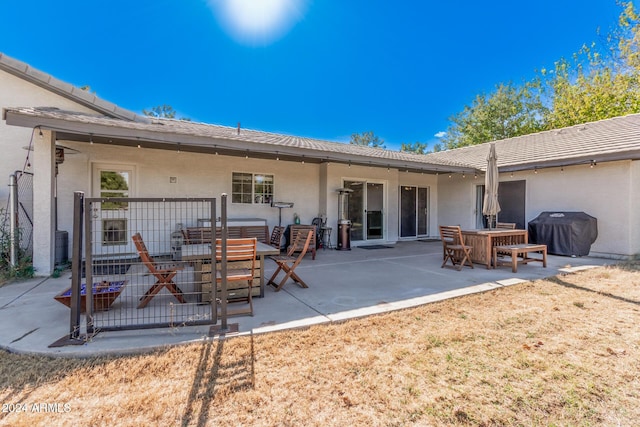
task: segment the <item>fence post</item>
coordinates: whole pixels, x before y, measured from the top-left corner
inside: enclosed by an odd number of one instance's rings
[[[11,174],[10,177],[10,210],[9,214],[10,222],[10,263],[13,268],[17,267],[18,261],[19,233],[18,224],[18,191],[17,178],[15,174]]]
[[[216,200],[214,197],[211,201],[210,210],[210,222],[211,228],[210,230],[212,238],[212,246],[210,264],[212,267],[212,295],[211,299],[212,321],[213,325],[217,324],[218,318],[218,303],[217,282],[215,276],[216,254],[216,233],[217,211]]]
[[[78,339],[80,334],[81,298],[82,259],[82,240],[84,196],[83,192],[75,191],[74,196],[73,231],[72,264],[71,299],[70,332],[70,339]],[[86,304],[89,308],[90,296],[89,292],[85,292],[85,298]]]
[[[221,331],[228,331],[227,318],[227,239],[228,235],[227,224],[227,194],[224,192],[221,196],[221,294],[220,298],[221,302]]]
[[[91,284],[91,286],[86,286],[86,324],[87,334],[91,334],[94,333],[94,317],[93,294],[93,261],[92,222],[91,218],[92,210],[92,201],[83,204],[84,210],[84,249],[85,257],[84,262],[85,284]]]

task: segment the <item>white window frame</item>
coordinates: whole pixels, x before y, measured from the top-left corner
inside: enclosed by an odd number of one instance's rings
[[[99,232],[101,246],[118,246],[129,245],[129,225],[126,216],[123,212],[126,209],[99,209],[102,213],[102,219]],[[128,190],[124,191],[116,190],[106,190],[113,193],[123,192],[121,197],[134,198],[136,178],[137,178],[135,165],[126,164],[92,163],[92,185],[91,183],[92,193],[94,198],[102,198],[101,180],[102,172],[106,171],[123,172],[128,173]],[[109,229],[109,225],[116,224],[124,220],[125,230],[117,230]],[[121,238],[118,240],[112,240],[115,235]],[[124,196],[125,192],[128,195]]]
[[[275,191],[275,175],[271,173],[264,173],[248,172],[234,171],[232,174],[231,202],[234,204],[243,205],[270,205],[273,200]],[[251,187],[250,202],[240,201],[234,200],[237,195],[244,196],[249,193],[240,192],[240,193],[234,191],[235,180],[234,178],[236,174],[251,175]],[[257,177],[262,176],[271,177],[271,195],[260,194],[256,194]]]

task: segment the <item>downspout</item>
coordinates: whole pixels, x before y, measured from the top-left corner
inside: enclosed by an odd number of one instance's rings
[[[18,193],[17,178],[15,174],[11,174],[10,177],[10,181],[9,185],[10,189],[10,211],[9,215],[10,221],[10,263],[13,268],[17,267],[18,261],[18,226],[17,222],[18,218]]]

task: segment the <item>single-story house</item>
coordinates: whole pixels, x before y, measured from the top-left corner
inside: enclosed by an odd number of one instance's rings
[[[217,197],[224,192],[230,195],[229,216],[265,219],[270,227],[278,224],[280,211],[270,206],[274,201],[294,202],[294,208],[282,210],[284,224],[291,223],[295,212],[304,224],[322,215],[335,230],[338,219],[338,188],[350,188],[348,215],[353,222],[351,241],[352,246],[437,237],[439,224],[458,224],[467,229],[482,226],[481,203],[489,144],[424,155],[372,148],[225,126],[140,116],[98,98],[94,95],[60,81],[21,62],[0,54],[0,87],[2,115],[0,126],[0,148],[6,155],[0,161],[0,171],[6,177],[29,162],[34,173],[34,266],[39,274],[49,274],[54,269],[55,229],[72,231],[73,191],[82,191],[89,196],[101,197],[101,173],[114,172],[126,177],[128,197]],[[640,115],[631,115],[495,142],[500,173],[500,221],[516,222],[521,228],[543,211],[583,211],[597,218],[599,233],[590,255],[625,259],[640,252]],[[56,147],[65,160],[56,164]],[[0,196],[6,196],[6,189],[0,189]]]

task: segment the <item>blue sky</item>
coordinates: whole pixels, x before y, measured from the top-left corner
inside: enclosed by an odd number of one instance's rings
[[[165,103],[195,121],[234,126],[239,122],[246,128],[345,142],[352,133],[371,131],[386,141],[388,148],[398,149],[401,142],[438,142],[434,135],[447,129],[450,117],[463,109],[478,93],[491,91],[498,82],[519,82],[533,77],[536,69],[553,66],[554,61],[578,51],[581,45],[596,40],[598,27],[605,32],[615,26],[621,10],[614,0],[459,1],[305,0],[143,0],[81,1],[26,0],[3,2],[0,12],[0,51],[77,86],[89,85],[100,97],[137,112]]]

